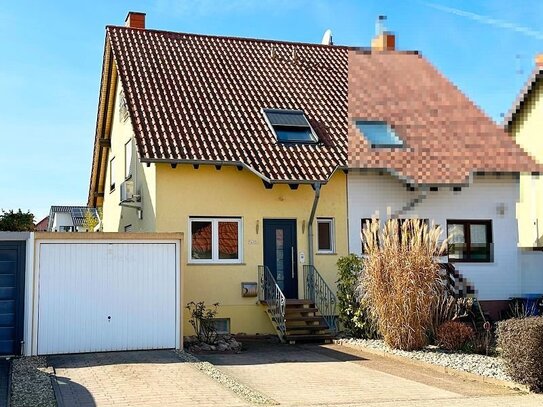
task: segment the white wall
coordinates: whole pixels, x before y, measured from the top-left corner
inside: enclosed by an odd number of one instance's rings
[[[426,197],[412,209],[402,214],[400,218],[426,218],[442,226],[445,234],[447,219],[491,219],[494,248],[494,258],[492,263],[455,263],[455,267],[476,287],[479,300],[504,300],[521,294],[543,292],[543,271],[538,273],[538,265],[543,263],[543,253],[523,252],[517,247],[518,237],[518,227],[516,217],[516,206],[519,196],[519,180],[512,176],[480,176],[475,178],[471,186],[462,188],[461,192],[456,192],[449,188],[441,188],[435,192],[428,192]],[[383,221],[407,205],[422,193],[408,191],[402,182],[390,175],[349,171],[348,183],[349,251],[357,254],[361,254],[360,223],[362,218],[376,217]],[[502,216],[498,211],[498,206],[503,206],[505,210]]]
[[[73,226],[73,223],[71,213],[67,212],[58,212],[54,214],[54,217],[52,227],[52,231],[58,231],[58,228],[62,226]]]

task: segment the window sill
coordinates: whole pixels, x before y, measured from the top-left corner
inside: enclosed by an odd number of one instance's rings
[[[333,251],[318,251],[314,254],[319,255],[337,255],[337,252]]]
[[[454,264],[458,263],[461,264],[492,264],[495,262],[491,260],[462,260],[448,259],[448,262]]]
[[[127,181],[131,179],[132,178],[132,174],[129,174],[129,175],[125,177],[125,181]]]
[[[114,190],[116,189],[114,186],[112,189],[111,187],[109,193],[111,194],[116,191]]]

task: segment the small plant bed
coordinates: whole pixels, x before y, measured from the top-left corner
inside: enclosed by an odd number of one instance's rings
[[[458,351],[454,352],[444,350],[434,345],[430,345],[420,350],[406,351],[397,349],[393,349],[386,345],[383,340],[374,340],[350,338],[345,338],[334,341],[338,344],[361,349],[362,350],[366,349],[375,350],[420,361],[449,368],[467,372],[504,381],[513,381],[505,372],[503,361],[500,357],[494,356],[489,356]]]
[[[209,343],[202,341],[196,336],[184,337],[184,348],[191,353],[216,353],[220,352],[231,353],[239,353],[242,349],[242,343],[238,341],[231,335],[218,335],[214,343]]]
[[[196,335],[190,336],[184,338],[184,348],[192,353],[213,352],[222,352],[239,353],[242,348],[242,344],[236,340],[232,335],[224,335],[218,334],[214,323],[214,319],[218,312],[219,303],[215,303],[211,307],[207,307],[204,301],[194,302],[190,301],[185,308],[190,312],[190,316],[189,322],[192,326]]]

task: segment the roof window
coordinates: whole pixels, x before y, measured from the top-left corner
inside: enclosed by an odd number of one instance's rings
[[[263,109],[264,116],[268,124],[276,136],[279,142],[286,143],[317,143],[318,139],[302,110]]]
[[[383,121],[356,121],[356,126],[365,138],[370,142],[372,147],[403,147],[404,143],[397,135],[390,125]]]

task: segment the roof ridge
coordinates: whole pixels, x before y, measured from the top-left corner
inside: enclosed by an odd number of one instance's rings
[[[217,35],[181,32],[153,29],[140,29],[131,27],[112,25],[107,25],[106,28],[120,29],[136,31],[140,32],[144,31],[159,34],[164,34],[182,36],[187,36],[203,38],[211,38],[244,42],[254,42],[276,44],[321,48],[360,51],[370,54],[373,53],[371,47],[343,45],[329,45],[317,43],[301,42],[259,38],[249,37],[242,37],[223,35]],[[392,51],[378,51],[379,53],[384,54],[388,53],[395,54],[412,54],[421,55],[421,52],[417,50],[396,50]]]
[[[316,43],[302,42],[267,39],[248,37],[242,37],[222,35],[201,34],[197,33],[180,32],[146,28],[144,30],[136,28],[113,25],[107,25],[106,29],[112,28],[130,30],[141,32],[150,32],[160,34],[165,34],[183,36],[188,36],[204,38],[211,38],[249,42],[256,42],[278,44],[307,46],[328,48],[352,50],[371,50],[371,47],[366,47],[342,45],[328,45]]]

